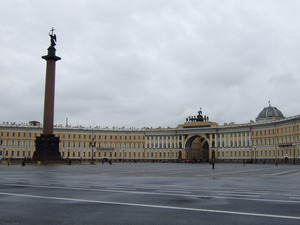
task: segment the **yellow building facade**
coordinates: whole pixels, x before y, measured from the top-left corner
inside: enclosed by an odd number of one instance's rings
[[[97,161],[108,159],[115,161],[152,161],[207,162],[213,160],[219,162],[288,163],[300,163],[299,141],[300,131],[300,115],[286,118],[282,114],[278,109],[270,105],[264,108],[255,120],[245,124],[227,124],[221,125],[211,122],[200,113],[195,117],[189,118],[184,124],[180,124],[177,128],[137,129],[114,128],[110,129],[92,128],[65,126],[54,126],[54,134],[60,137],[60,147],[61,156],[65,159],[87,161],[93,159]],[[42,125],[38,122],[33,121],[26,124],[4,123],[0,125],[0,138],[1,142],[0,155],[1,159],[12,160],[31,159],[35,150],[35,140],[42,132]],[[91,143],[95,143],[95,147],[91,147]]]

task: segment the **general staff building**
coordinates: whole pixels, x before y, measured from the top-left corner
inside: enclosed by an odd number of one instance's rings
[[[300,115],[285,118],[279,109],[270,105],[260,112],[255,121],[243,124],[237,124],[233,123],[221,125],[210,121],[208,117],[202,115],[201,109],[197,115],[187,118],[185,123],[181,124],[176,128],[147,128],[137,129],[115,128],[110,129],[97,127],[89,128],[78,126],[54,126],[54,134],[60,137],[59,150],[63,159],[87,161],[108,159],[114,161],[152,161],[207,162],[213,160],[217,162],[292,163],[300,163],[299,143],[300,127]],[[32,121],[26,124],[4,123],[0,125],[0,158],[5,159],[31,159],[35,150],[35,139],[43,132],[40,122]]]

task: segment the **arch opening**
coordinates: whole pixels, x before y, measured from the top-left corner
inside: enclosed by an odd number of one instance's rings
[[[189,160],[196,160],[208,162],[209,160],[209,145],[207,139],[201,136],[197,135],[191,137],[186,141],[185,148],[185,158]]]

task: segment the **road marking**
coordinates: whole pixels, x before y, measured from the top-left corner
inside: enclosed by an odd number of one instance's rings
[[[234,211],[217,210],[209,209],[193,208],[181,207],[167,206],[159,205],[139,204],[135,203],[117,202],[104,201],[94,200],[80,199],[70,198],[54,197],[46,196],[32,195],[22,194],[8,193],[0,192],[0,195],[12,196],[16,197],[35,198],[42,199],[59,200],[64,201],[83,202],[87,203],[108,204],[115,205],[130,206],[139,207],[156,208],[161,209],[182,210],[200,212],[214,213],[239,215],[248,216],[265,217],[272,218],[287,219],[300,220],[300,217],[295,216],[279,215],[255,213],[242,212]]]
[[[174,196],[185,197],[206,198],[226,199],[241,200],[245,200],[258,201],[269,202],[290,203],[295,203],[299,204],[300,202],[300,201],[294,200],[281,200],[271,199],[253,198],[249,198],[235,197],[231,196],[229,197],[225,196],[199,195],[186,194],[172,193],[166,193],[152,192],[138,191],[118,190],[98,189],[88,188],[74,187],[70,187],[64,186],[66,187],[60,186],[48,186],[42,185],[44,186],[37,185],[33,185],[17,184],[9,183],[11,184],[5,183],[7,184],[0,184],[3,185],[9,185],[25,187],[41,188],[52,189],[62,189],[66,190],[85,191],[105,192],[124,193],[136,194],[147,195],[163,195]]]
[[[293,199],[300,200],[300,197],[289,197],[289,199]]]
[[[262,196],[258,195],[252,195],[254,194],[250,195],[244,195],[232,193],[219,193],[219,195],[222,195],[236,197],[234,196],[241,197],[255,198],[259,198]]]
[[[274,167],[271,167],[267,168],[258,169],[244,170],[234,171],[228,172],[218,173],[204,174],[195,175],[199,177],[204,176],[215,176],[222,175],[233,174],[244,173],[256,171],[260,171],[262,170],[264,171],[268,169],[274,169]]]
[[[185,194],[189,194],[192,192],[188,192],[176,190],[156,190],[157,192],[170,193],[176,193],[181,194],[179,193]]]
[[[134,188],[129,188],[123,187],[119,188],[115,187],[108,187],[105,189],[110,190],[117,190],[132,191],[136,191],[136,189]]]
[[[300,170],[289,170],[287,171],[282,171],[277,173],[271,174],[268,175],[274,176],[287,174],[295,172],[298,172]]]

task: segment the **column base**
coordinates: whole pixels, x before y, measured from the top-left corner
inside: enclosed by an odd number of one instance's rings
[[[41,134],[41,136],[40,137],[36,137],[36,149],[33,156],[33,161],[61,161],[62,159],[61,155],[59,151],[59,141],[60,143],[59,137],[55,137],[55,135],[53,134]]]

